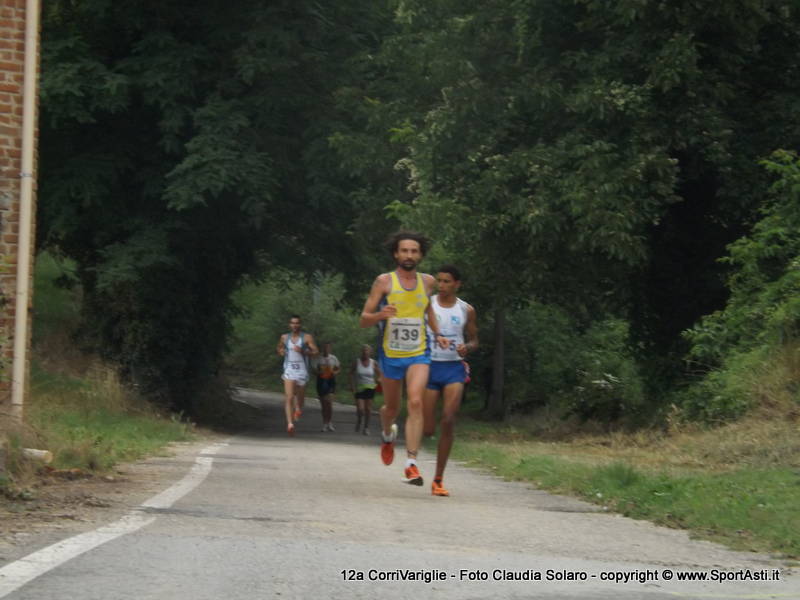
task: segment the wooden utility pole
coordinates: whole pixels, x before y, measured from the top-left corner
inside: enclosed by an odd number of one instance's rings
[[[32,274],[33,243],[33,217],[35,210],[38,93],[39,55],[39,0],[0,0],[0,301],[0,359],[3,375],[0,381],[0,442],[22,417],[23,399],[27,386],[30,339],[28,320]]]

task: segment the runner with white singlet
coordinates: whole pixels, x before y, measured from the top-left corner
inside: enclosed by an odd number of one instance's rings
[[[301,331],[301,318],[297,315],[293,315],[289,322],[290,331],[280,337],[277,347],[278,354],[284,358],[282,379],[284,384],[285,406],[285,412],[287,423],[287,434],[294,435],[295,427],[294,422],[300,419],[304,405],[305,387],[309,378],[309,372],[308,359],[316,355],[318,351],[312,335]]]
[[[443,485],[443,475],[454,439],[455,418],[461,403],[467,372],[464,360],[468,352],[475,350],[478,346],[478,338],[475,309],[455,295],[461,284],[461,277],[457,268],[450,264],[440,267],[436,277],[438,293],[431,297],[431,303],[440,332],[449,342],[446,348],[432,348],[430,372],[424,398],[424,434],[431,437],[436,431],[435,411],[439,396],[443,396],[441,423],[441,435],[438,446],[436,471],[432,486],[432,495],[443,497],[450,495]]]
[[[355,428],[356,434],[360,431],[365,435],[369,435],[369,424],[372,407],[372,402],[376,392],[377,382],[381,376],[381,372],[377,362],[371,358],[372,348],[368,345],[363,345],[360,357],[355,360],[351,369],[350,376],[351,389],[356,400],[357,422]]]

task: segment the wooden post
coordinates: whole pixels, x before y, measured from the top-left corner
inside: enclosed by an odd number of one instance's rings
[[[13,418],[15,411],[11,403],[13,353],[15,329],[17,286],[21,216],[21,180],[27,176],[30,180],[31,194],[29,210],[35,215],[35,151],[38,141],[35,113],[38,107],[38,94],[33,103],[34,114],[27,114],[28,130],[32,129],[32,144],[33,162],[26,175],[23,163],[23,125],[26,120],[24,97],[27,17],[34,15],[33,28],[29,33],[29,49],[33,45],[33,63],[28,63],[29,78],[38,79],[39,66],[38,49],[39,29],[38,22],[39,0],[0,0],[0,363],[3,375],[0,379],[0,447],[4,444],[7,433],[15,426]],[[22,385],[27,387],[28,361],[23,357]],[[25,355],[30,346],[30,335],[27,327],[23,336]],[[33,249],[32,245],[27,251],[28,264],[32,263]],[[30,220],[25,233],[32,237],[33,224]],[[28,296],[23,310],[29,309],[31,300]],[[26,278],[32,279],[29,271]],[[0,457],[5,455],[0,449]]]

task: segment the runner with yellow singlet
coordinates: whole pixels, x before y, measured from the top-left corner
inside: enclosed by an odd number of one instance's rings
[[[405,379],[407,396],[407,417],[405,431],[407,455],[404,481],[414,485],[423,485],[416,461],[423,430],[423,395],[428,378],[430,354],[426,332],[426,318],[438,345],[445,349],[449,341],[441,336],[429,300],[434,284],[432,275],[417,273],[416,268],[428,249],[429,241],[421,234],[410,232],[400,232],[388,239],[387,246],[398,268],[390,273],[383,273],[376,278],[364,306],[359,323],[361,327],[378,325],[380,333],[378,362],[382,373],[384,404],[380,412],[382,428],[381,459],[387,466],[393,462],[397,428],[395,421],[399,412],[402,384]]]

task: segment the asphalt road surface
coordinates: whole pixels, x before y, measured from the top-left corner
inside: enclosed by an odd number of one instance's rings
[[[354,408],[336,405],[336,433],[321,433],[318,403],[310,399],[294,439],[286,436],[279,396],[242,390],[240,399],[255,407],[252,431],[214,443],[204,443],[169,459],[176,476],[160,491],[111,523],[59,540],[41,539],[27,556],[0,562],[0,597],[17,600],[79,599],[177,599],[182,600],[332,598],[471,598],[616,599],[800,599],[800,576],[780,560],[757,554],[734,552],[714,544],[690,540],[685,533],[602,512],[598,507],[503,480],[456,464],[449,465],[446,479],[451,498],[432,497],[429,486],[435,456],[421,454],[421,470],[427,484],[419,488],[402,483],[402,446],[394,465],[386,468],[379,459],[376,419],[371,438],[354,433]],[[685,577],[707,577],[708,581],[684,581]]]

